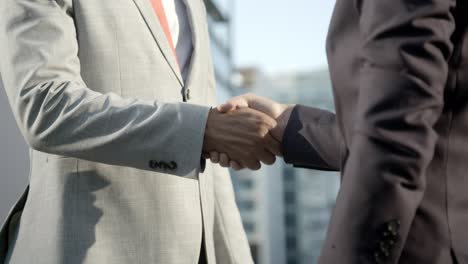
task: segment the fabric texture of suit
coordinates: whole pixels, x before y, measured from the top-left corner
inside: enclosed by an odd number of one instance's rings
[[[337,0],[329,31],[327,50],[335,99],[336,114],[306,106],[295,106],[284,135],[283,142],[285,160],[300,167],[341,171],[342,183],[320,260],[323,264],[350,263],[435,263],[439,264],[468,263],[468,130],[468,43],[467,22],[468,6],[466,1],[444,0]]]
[[[29,188],[11,212],[0,233],[0,263],[165,263],[197,263],[203,240],[207,263],[252,263],[251,256],[236,204],[229,174],[225,169],[209,164],[202,168],[200,162],[205,125],[210,106],[215,104],[215,84],[210,52],[206,13],[202,0],[185,0],[192,28],[194,48],[189,75],[185,82],[149,0],[83,0],[77,1],[1,0],[0,8],[0,74],[19,127],[30,146],[31,171]]]

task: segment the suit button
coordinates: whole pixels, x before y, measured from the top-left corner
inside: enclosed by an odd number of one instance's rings
[[[186,92],[186,99],[189,100],[191,99],[190,90],[191,89],[187,89]]]
[[[388,250],[389,245],[388,245],[384,242],[382,241],[378,244],[380,244],[380,249],[382,252]]]
[[[400,222],[397,220],[393,220],[387,224],[387,230],[392,236],[396,236],[398,233],[400,226]]]
[[[384,257],[387,257],[385,258],[389,257],[390,254],[388,250],[386,248],[385,250],[381,250],[382,253]]]
[[[396,220],[393,220],[391,221],[386,225],[390,228],[388,229],[393,229],[395,230],[399,229],[400,225],[401,225],[400,221]]]
[[[168,163],[164,161],[149,160],[149,166],[151,169],[158,170],[165,170],[163,171],[170,170],[175,171],[178,167],[177,163],[174,161],[172,161]]]
[[[152,169],[160,169],[162,168],[162,164],[164,163],[154,160],[150,160],[149,163],[149,167]]]
[[[166,165],[169,170],[176,170],[178,166],[176,162],[175,161],[171,161],[170,163]]]
[[[384,262],[384,259],[381,254],[376,252],[374,255],[374,257],[375,263],[380,264]]]

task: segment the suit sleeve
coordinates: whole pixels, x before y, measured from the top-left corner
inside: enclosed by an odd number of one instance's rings
[[[296,167],[332,171],[340,171],[340,162],[342,143],[338,130],[336,118],[335,114],[325,110],[300,105],[296,105],[293,109],[284,133],[282,143],[283,154],[285,162],[292,164]]]
[[[2,0],[0,6],[0,69],[5,88],[19,127],[30,146],[40,151],[103,163],[163,172],[181,176],[188,174],[199,167],[205,126],[209,108],[190,104],[144,101],[134,98],[124,98],[112,93],[103,94],[93,91],[100,87],[87,87],[80,74],[79,50],[73,16],[72,1]]]
[[[433,157],[438,136],[433,127],[440,117],[444,104],[444,91],[448,76],[448,62],[453,51],[451,37],[455,28],[455,24],[452,12],[455,7],[455,0],[421,0],[417,1],[399,0],[362,0],[355,1],[360,17],[361,55],[359,100],[349,149],[350,153],[343,172],[343,180],[329,234],[322,257],[323,263],[339,263],[333,261],[348,259],[347,263],[398,263],[414,217],[424,195],[426,183],[425,173]]]

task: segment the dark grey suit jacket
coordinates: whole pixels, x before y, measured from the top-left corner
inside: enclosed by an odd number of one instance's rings
[[[298,106],[294,109],[283,139],[285,161],[296,166],[329,170],[341,170],[342,184],[320,261],[327,264],[366,263],[442,263],[468,263],[468,65],[467,2],[458,0],[338,0],[330,27],[327,48],[336,105],[336,114],[313,108]]]

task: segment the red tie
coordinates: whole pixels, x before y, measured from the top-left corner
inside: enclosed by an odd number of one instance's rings
[[[177,54],[174,45],[169,27],[163,4],[161,0],[151,0],[151,3],[154,10],[155,11],[161,25],[163,29],[170,46],[175,57],[177,62],[178,62]]]

